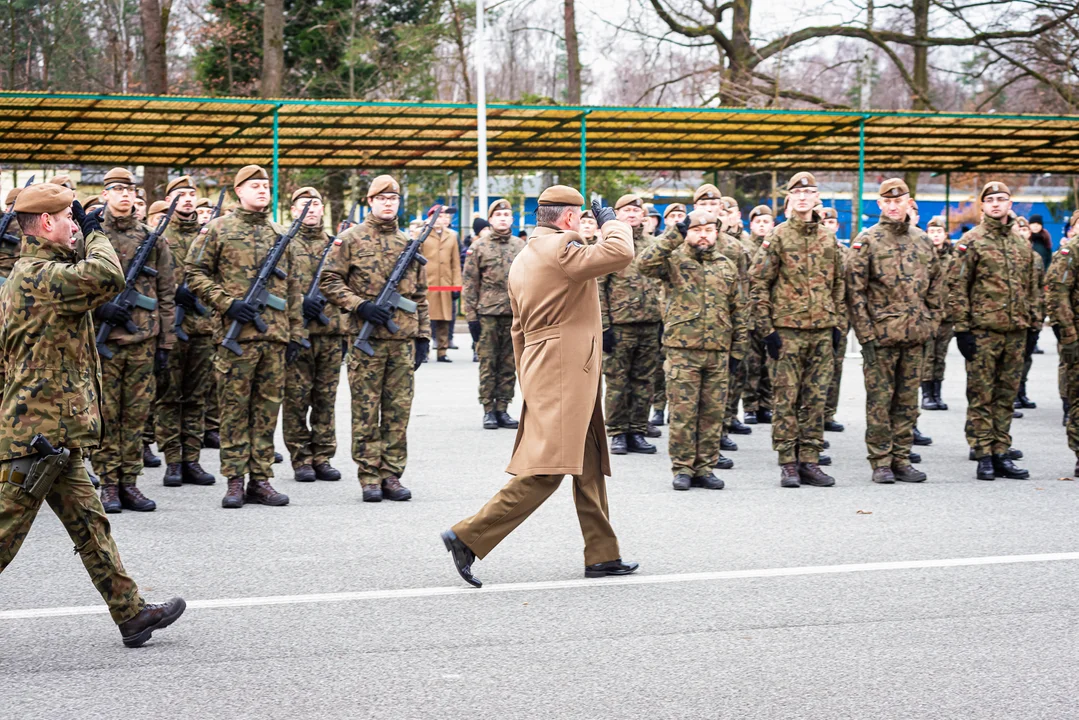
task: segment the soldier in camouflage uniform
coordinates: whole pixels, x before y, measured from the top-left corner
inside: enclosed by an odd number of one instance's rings
[[[175,283],[172,256],[166,239],[160,238],[146,263],[156,276],[142,275],[135,290],[157,302],[154,311],[138,308],[129,313],[113,302],[107,303],[94,312],[98,322],[108,322],[114,326],[105,345],[114,357],[100,359],[103,378],[101,405],[103,434],[100,447],[92,453],[91,460],[101,480],[101,500],[107,514],[124,510],[153,511],[157,506],[136,487],[137,478],[143,469],[143,434],[156,392],[156,370],[164,367],[175,340],[173,329]],[[135,177],[125,168],[114,168],[105,175],[103,196],[106,205],[101,227],[111,242],[125,270],[151,231],[134,217]],[[134,333],[124,327],[129,319],[137,327]]]
[[[661,341],[660,350],[656,372],[653,378],[652,416],[648,424],[655,428],[665,425],[664,414],[667,405],[665,372],[666,350]],[[671,203],[665,208],[663,217],[665,233],[683,221],[687,217],[686,206],[680,203]],[[664,286],[659,287],[661,308],[665,306]]]
[[[342,363],[347,345],[348,317],[338,306],[327,306],[325,296],[303,300],[303,316],[311,346],[300,350],[298,358],[286,368],[285,396],[282,414],[284,437],[297,482],[340,481],[341,473],[329,464],[337,450],[334,410]],[[292,194],[292,217],[298,217],[306,203],[311,202],[300,232],[293,240],[293,268],[305,293],[311,285],[322,259],[330,249],[332,240],[323,229],[324,207],[321,194],[314,187],[301,187]],[[322,324],[320,316],[329,322]]]
[[[184,175],[171,181],[166,188],[168,203],[177,198],[174,214],[165,235],[172,256],[177,289],[175,296],[176,305],[183,308],[185,315],[181,328],[187,339],[179,337],[169,356],[167,365],[158,376],[156,424],[156,437],[167,464],[163,484],[168,487],[178,487],[185,483],[204,486],[215,484],[215,477],[203,469],[199,463],[204,433],[205,400],[211,376],[214,351],[213,333],[218,321],[207,306],[202,306],[208,315],[198,315],[195,295],[184,282],[185,270],[195,259],[204,245],[205,234],[201,233],[196,213],[196,189],[189,176]],[[162,322],[176,325],[174,317],[163,317]]]
[[[99,401],[102,379],[95,346],[94,325],[90,313],[116,295],[126,284],[120,261],[95,218],[86,218],[77,202],[74,209],[85,234],[86,260],[77,262],[74,253],[76,224],[72,218],[74,193],[60,185],[42,184],[25,189],[15,205],[25,234],[20,258],[0,291],[0,365],[6,368],[8,380],[0,396],[0,574],[13,562],[44,500],[62,522],[93,583],[106,603],[127,647],[137,647],[149,640],[152,633],[174,622],[187,607],[179,597],[160,605],[147,605],[122,563],[108,521],[84,467],[84,454],[98,444],[103,429]],[[39,432],[55,447],[70,450],[68,462],[42,500],[23,489],[24,475],[12,462],[33,455],[30,443]]]
[[[10,273],[19,257],[19,250],[22,239],[22,235],[17,222],[13,220],[9,224],[4,237],[0,239],[0,280],[6,279]],[[11,209],[22,188],[14,187],[7,195],[5,201],[5,209]],[[4,283],[0,282],[0,287]]]
[[[866,393],[866,443],[874,483],[923,482],[927,476],[913,467],[910,462],[914,426],[918,416],[918,393],[925,342],[933,335],[944,313],[946,275],[927,235],[909,222],[909,189],[900,178],[884,180],[879,189],[880,222],[860,233],[852,243],[848,263],[848,283],[851,313],[856,334],[862,347]]]
[[[750,330],[746,356],[743,362],[745,366],[746,380],[743,392],[744,424],[751,425],[759,423],[770,424],[772,420],[772,391],[770,373],[770,362],[762,338],[755,328],[755,311],[751,305],[746,317]],[[774,218],[771,208],[766,205],[757,205],[749,213],[750,229],[749,254],[752,259],[759,249],[764,239],[774,228]]]
[[[1011,439],[1010,432],[1014,401],[1021,377],[1024,355],[1036,340],[1040,292],[1033,264],[1041,260],[1014,231],[1009,215],[1011,204],[1010,189],[1003,183],[994,181],[986,184],[980,193],[983,221],[963,236],[955,246],[956,257],[948,304],[949,316],[954,325],[958,348],[966,360],[968,405],[966,428],[967,441],[978,463],[976,478],[986,480],[1002,477],[1023,479],[1029,477],[1029,471],[1016,467],[1009,456]]]
[[[775,227],[761,245],[749,274],[751,295],[757,315],[756,326],[773,361],[773,385],[775,412],[772,428],[772,443],[780,458],[782,487],[796,487],[800,484],[834,486],[834,479],[823,472],[818,463],[823,445],[823,416],[827,390],[832,379],[834,351],[840,340],[839,315],[845,312],[845,286],[842,263],[833,234],[823,228],[813,208],[818,204],[817,184],[810,172],[798,172],[787,183],[790,210],[789,219]]]
[[[268,330],[260,334],[252,321],[258,315],[256,306],[243,300],[260,267],[285,230],[269,220],[270,190],[269,176],[263,168],[249,164],[236,173],[233,187],[241,205],[235,212],[212,220],[206,227],[205,247],[199,260],[187,265],[187,281],[192,291],[219,314],[221,321],[215,331],[215,342],[220,341],[233,322],[242,324],[237,340],[244,354],[238,355],[223,347],[218,347],[214,362],[221,415],[221,468],[229,483],[221,507],[240,508],[247,502],[276,506],[286,505],[290,498],[271,487],[274,431],[284,394],[286,361],[295,361],[307,334],[302,322],[302,291],[291,244],[277,266],[286,277],[271,276],[267,288],[269,293],[285,301],[285,311],[267,307],[261,316]],[[245,474],[249,479],[244,492]]]
[[[922,398],[921,409],[926,410],[948,410],[948,405],[942,401],[941,390],[944,376],[947,350],[953,336],[953,325],[945,319],[934,334],[926,341],[922,378]],[[952,246],[948,237],[945,218],[941,215],[931,219],[927,225],[927,235],[932,243],[946,280],[950,279],[953,262]]]
[[[612,454],[640,453],[653,454],[657,448],[645,439],[653,390],[652,383],[659,354],[660,311],[656,282],[643,276],[635,261],[622,271],[600,278],[599,287],[603,336],[603,350],[606,356],[603,368],[606,384],[605,402],[607,435],[611,438],[610,450]],[[644,211],[642,199],[629,193],[619,198],[614,207],[617,219],[631,226],[636,257],[640,255],[655,239],[643,232]]]
[[[220,414],[218,406],[218,393],[216,383],[216,373],[211,370],[208,377],[205,391],[204,432],[202,444],[205,449],[220,449]],[[214,206],[208,198],[201,198],[197,204],[196,210],[200,228],[204,228],[214,214]],[[198,247],[202,247],[201,239]],[[213,325],[216,327],[216,320]]]
[[[1037,404],[1028,397],[1026,389],[1027,381],[1032,364],[1032,355],[1035,347],[1031,346],[1025,356],[1022,375],[1017,396],[1013,404],[1014,409],[1037,409]],[[1015,217],[1014,222],[1015,230],[1024,242],[1030,243],[1032,231],[1029,223],[1025,217]],[[1044,278],[1047,268],[1041,261],[1041,256],[1037,255],[1039,262],[1035,264],[1036,282],[1040,288],[1044,288]],[[1042,296],[1043,301],[1036,310],[1036,318],[1034,329],[1040,330],[1045,321],[1044,292]]]
[[[524,247],[524,242],[512,234],[513,212],[510,203],[503,198],[490,203],[488,214],[491,234],[474,242],[469,248],[463,282],[463,295],[466,317],[480,362],[479,375],[479,400],[484,410],[483,425],[484,429],[517,428],[519,422],[508,414],[507,409],[513,398],[516,375],[515,361],[511,335],[512,315],[507,285],[510,265]]]
[[[748,299],[748,267],[756,248],[749,234],[744,230],[741,211],[735,198],[726,195],[722,199],[726,213],[720,218],[719,227],[724,240],[732,249],[737,249],[736,245],[740,245],[744,255],[745,295]],[[747,367],[741,361],[730,375],[725,423],[725,429],[736,434],[750,434],[753,430],[738,419],[738,410],[747,380]],[[724,449],[737,450],[737,445],[725,437]]]
[[[409,240],[398,228],[397,215],[400,203],[400,186],[390,175],[376,176],[370,185],[367,198],[371,211],[366,218],[337,237],[324,270],[321,288],[329,302],[351,314],[351,330],[356,333],[366,320],[374,327],[369,341],[374,353],[372,357],[353,347],[348,356],[348,374],[352,398],[352,451],[365,502],[379,502],[384,498],[402,502],[411,498],[411,491],[399,483],[407,462],[407,431],[414,391],[414,372],[429,354],[430,345],[426,271],[420,263],[413,262],[398,286],[399,295],[416,303],[416,312],[387,311],[374,303]],[[399,327],[395,334],[385,327],[391,319]]]
[[[642,274],[662,280],[666,291],[664,344],[667,349],[666,372],[671,415],[669,449],[675,490],[686,491],[694,484],[710,489],[722,489],[725,483],[711,472],[719,459],[728,370],[736,370],[744,353],[747,333],[745,314],[747,305],[744,286],[735,263],[716,249],[717,226],[715,216],[708,209],[698,209],[689,215],[683,242],[680,228],[677,236],[665,234],[642,253],[637,261]]]
[[[1067,242],[1062,241],[1061,246],[1055,254],[1045,276],[1046,286],[1046,302],[1049,319],[1060,346],[1060,362],[1063,366],[1065,423],[1068,445],[1077,458],[1073,475],[1079,478],[1079,322],[1079,284],[1073,254]],[[1068,233],[1079,221],[1079,210],[1072,215]]]
[[[838,406],[841,382],[845,356],[847,349],[850,324],[848,312],[839,312],[838,327],[841,336],[835,351],[832,381],[828,391],[825,408],[825,416],[824,431],[829,432],[842,432],[846,428],[834,419]],[[837,250],[840,254],[845,274],[849,267],[850,254],[849,248],[838,239],[839,222],[837,213],[834,207],[829,208],[821,207],[818,213],[822,219],[822,225],[836,237]]]

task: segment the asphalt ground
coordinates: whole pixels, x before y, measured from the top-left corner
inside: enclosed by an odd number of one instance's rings
[[[569,490],[563,488],[475,569],[486,588],[471,591],[457,577],[438,533],[474,511],[504,483],[514,432],[483,430],[467,335],[458,333],[452,364],[429,363],[418,372],[405,483],[415,494],[409,503],[362,504],[349,449],[347,382],[338,393],[338,466],[346,476],[341,483],[296,484],[288,463],[276,466],[275,485],[292,497],[286,508],[220,509],[223,479],[214,487],[163,488],[161,469],[147,471],[139,486],[159,504],[155,513],[109,516],[126,566],[151,602],[182,594],[191,605],[182,619],[139,650],[126,650],[56,518],[44,510],[14,564],[0,577],[0,718],[699,718],[1079,718],[1079,628],[1075,588],[1079,582],[1079,490],[1061,422],[1054,338],[1045,331],[1027,389],[1039,407],[1013,423],[1014,445],[1025,452],[1031,480],[976,481],[963,437],[965,373],[953,343],[944,393],[950,411],[923,413],[919,426],[934,442],[921,450],[928,483],[874,486],[865,457],[862,362],[853,349],[846,359],[839,418],[847,431],[830,434],[834,488],[781,489],[767,425],[735,439],[739,445],[723,491],[673,492],[663,437],[657,455],[613,457],[608,498],[624,556],[642,564],[630,580],[583,580],[581,538]],[[205,451],[203,466],[217,473],[217,452]]]

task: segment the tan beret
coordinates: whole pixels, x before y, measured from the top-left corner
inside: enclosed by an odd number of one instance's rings
[[[126,185],[136,185],[135,176],[126,168],[116,167],[107,172],[103,179],[103,185],[106,189],[111,185],[117,184]]]
[[[820,215],[821,219],[838,219],[838,217],[836,209],[832,207],[825,207],[820,210]]]
[[[985,199],[986,195],[1001,193],[1008,195],[1010,197],[1011,194],[1008,186],[1001,182],[995,181],[991,181],[984,186],[980,194],[979,199],[980,201]]]
[[[617,210],[627,206],[634,206],[643,208],[643,201],[637,194],[626,194],[620,197],[619,197],[614,206],[614,209]]]
[[[581,219],[589,219],[595,221],[595,217],[591,209],[586,209],[582,214]]]
[[[787,184],[786,188],[788,192],[798,187],[807,188],[816,188],[817,184],[815,178],[811,173],[802,171],[791,177]]]
[[[490,203],[488,210],[487,216],[488,220],[496,210],[512,210],[512,207],[509,201],[505,199],[498,199]]]
[[[739,208],[738,203],[736,199],[732,197],[728,196],[724,196],[721,198],[729,210]]]
[[[879,193],[880,197],[897,198],[905,195],[909,195],[909,189],[906,183],[900,178],[889,178],[880,183]]]
[[[909,208],[917,213],[919,209],[917,202],[912,198],[909,203]]]
[[[374,197],[381,194],[391,194],[400,195],[400,186],[394,178],[388,175],[380,175],[373,179],[367,193],[368,198]]]
[[[136,199],[141,200],[145,202],[146,198],[146,194],[144,189],[139,186],[136,190]]]
[[[93,196],[89,198],[83,204],[84,211],[85,210],[98,205],[103,204],[102,199],[98,196]]]
[[[316,188],[309,186],[304,186],[294,191],[291,196],[291,203],[295,204],[298,200],[306,198],[318,199],[322,202],[322,196]]]
[[[209,207],[213,206],[209,198],[204,197],[198,199],[196,203],[196,208]]]
[[[269,180],[269,176],[264,168],[258,165],[251,164],[241,168],[235,175],[233,186],[234,188],[238,187],[248,180],[255,179],[260,179]]]
[[[66,187],[49,183],[40,183],[25,188],[18,194],[14,208],[16,212],[36,214],[45,213],[58,213],[71,206],[76,194]]]
[[[162,213],[168,210],[169,206],[169,203],[162,201],[156,201],[151,204],[148,211],[148,215],[153,215],[158,213]]]
[[[5,207],[10,209],[15,202],[19,194],[23,188],[21,187],[15,187],[10,190],[5,199]]]
[[[667,217],[671,212],[678,211],[685,213],[686,211],[686,205],[679,203],[671,203],[664,209],[663,217]]]
[[[718,189],[714,184],[703,184],[696,189],[693,196],[693,203],[697,203],[700,199],[720,199],[722,196]]]
[[[1079,210],[1075,210],[1069,220],[1068,227],[1070,228],[1079,223]]]
[[[659,213],[654,204],[650,203],[646,203],[644,207],[645,207],[646,212],[649,217],[661,217],[660,213]]]
[[[62,186],[72,190],[76,190],[74,181],[67,175],[58,175],[49,180],[50,183]]]
[[[773,214],[772,209],[767,205],[762,204],[755,207],[749,212],[749,220],[751,221],[755,218],[761,215],[767,215],[772,216]]]
[[[716,223],[716,217],[710,208],[699,208],[688,214],[688,227],[691,228],[708,225]]]
[[[183,189],[196,189],[189,175],[184,175],[171,181],[167,184],[165,194],[169,196],[173,191]]]
[[[927,223],[927,227],[938,227],[946,229],[946,222],[944,216],[935,216]]]
[[[1029,227],[1029,222],[1026,218],[1021,216],[1017,216],[1014,223],[1018,226],[1022,226]]]
[[[584,204],[584,198],[576,189],[563,185],[554,185],[544,190],[540,195],[537,203],[542,206],[574,206],[579,207]]]

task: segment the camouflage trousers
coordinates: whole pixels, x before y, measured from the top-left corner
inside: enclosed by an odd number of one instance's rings
[[[102,436],[100,446],[91,452],[91,462],[104,485],[134,485],[143,469],[142,448],[144,430],[156,390],[154,367],[155,339],[142,342],[121,346],[108,344],[115,355],[110,359],[101,358],[102,383],[100,408],[102,419]]]
[[[1065,401],[1068,407],[1066,423],[1066,434],[1069,448],[1079,457],[1079,363],[1068,364],[1062,362],[1064,368],[1065,394]]]
[[[653,377],[653,391],[651,404],[653,409],[659,411],[663,411],[667,404],[665,366],[667,355],[666,347],[661,345],[658,353],[656,371]]]
[[[742,395],[743,407],[746,412],[757,412],[762,409],[771,410],[772,406],[772,386],[770,374],[770,362],[763,341],[755,332],[750,332],[749,337],[749,349],[742,363],[745,367],[746,379]]]
[[[807,330],[777,328],[782,343],[779,358],[772,363],[772,383],[774,395],[774,414],[772,426],[772,447],[778,453],[780,465],[795,462],[817,462],[823,446],[824,407],[834,368],[834,354],[832,344],[832,329]]]
[[[297,360],[286,368],[285,392],[282,417],[284,439],[294,469],[306,465],[317,465],[329,462],[336,454],[335,403],[347,338],[341,335],[313,335],[309,337],[312,347],[308,349],[301,349]]]
[[[141,611],[145,604],[134,581],[125,571],[99,498],[88,477],[81,448],[72,448],[68,465],[44,499],[67,531],[92,581],[109,608],[112,619],[118,625],[132,618]],[[14,559],[31,528],[42,503],[21,489],[7,482],[0,482],[0,574],[4,571]],[[0,463],[0,477],[6,477],[10,463]]]
[[[606,385],[605,402],[607,436],[613,436],[628,433],[645,433],[647,429],[648,414],[653,392],[653,382],[659,350],[658,323],[612,324],[615,341],[613,349],[605,358],[603,367]]]
[[[727,351],[686,349],[669,347],[665,364],[670,412],[669,437],[669,452],[673,475],[686,474],[696,478],[711,473],[719,457],[729,376],[728,359],[729,355]]]
[[[506,410],[514,395],[516,377],[514,352],[511,333],[512,316],[496,316],[480,315],[481,330],[479,342],[476,349],[479,359],[479,401],[483,406],[485,412]]]
[[[404,472],[407,460],[407,432],[414,392],[414,366],[415,349],[414,340],[371,340],[375,354],[372,358],[359,351],[350,352],[348,362],[348,375],[351,395],[352,423],[352,456],[358,467],[358,479],[362,485],[378,485],[391,476],[400,478]]]
[[[213,371],[214,342],[212,335],[192,336],[188,342],[178,342],[170,353],[166,370],[159,376],[156,432],[159,448],[164,454],[168,464],[199,461],[205,428],[204,421],[207,393]]]
[[[979,329],[973,331],[977,348],[973,360],[966,362],[968,405],[965,430],[968,444],[978,458],[995,453],[1005,453],[1011,446],[1010,426],[1023,367],[1026,336],[1025,330],[1003,333]]]
[[[848,345],[848,332],[841,337],[840,343],[834,354],[833,371],[832,379],[828,390],[825,407],[825,421],[830,421],[834,420],[838,405],[844,361]]]
[[[430,323],[437,350],[437,357],[445,357],[449,348],[452,323],[451,321],[434,320]]]
[[[728,373],[728,381],[725,393],[726,403],[723,423],[725,428],[729,429],[732,421],[738,418],[738,408],[742,398],[747,376],[744,362],[741,362],[734,374]]]
[[[952,323],[942,323],[936,333],[925,343],[925,360],[923,364],[922,382],[943,381],[945,372],[946,358],[949,345],[954,334]]]
[[[206,392],[205,423],[205,432],[220,431],[220,414],[218,398],[217,381],[216,372],[211,372],[208,378]],[[215,355],[218,350],[215,346]],[[211,357],[211,365],[213,362],[213,357]]]
[[[913,440],[913,430],[919,415],[918,395],[924,357],[924,344],[883,347],[876,348],[876,363],[865,363],[863,369],[866,392],[866,416],[867,426],[865,438],[871,468],[889,467],[893,460],[908,464]]]
[[[240,478],[247,475],[251,481],[268,480],[273,477],[274,437],[279,410],[283,401],[285,378],[285,344],[260,340],[241,344],[244,354],[239,356],[219,347],[214,360],[221,420],[220,468],[226,478]]]

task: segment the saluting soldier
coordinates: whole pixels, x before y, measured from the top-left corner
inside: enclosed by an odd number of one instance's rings
[[[273,436],[284,394],[286,361],[295,361],[307,334],[302,322],[302,290],[296,268],[291,244],[276,267],[286,275],[271,274],[267,287],[269,293],[285,301],[284,311],[269,307],[260,315],[268,330],[261,334],[253,323],[259,308],[244,299],[266,258],[285,230],[269,219],[268,209],[271,200],[269,175],[261,166],[247,165],[235,174],[233,189],[241,205],[233,213],[214,219],[206,227],[205,250],[187,266],[187,280],[192,291],[208,306],[216,310],[220,318],[214,340],[221,340],[234,321],[242,325],[237,340],[243,351],[241,355],[218,346],[214,362],[221,417],[220,466],[229,486],[222,500],[222,508],[239,509],[247,502],[275,506],[288,505],[289,497],[273,488],[270,482],[274,460]]]
[[[1023,479],[1029,477],[1029,471],[1017,467],[1009,455],[1012,451],[1010,431],[1014,402],[1021,377],[1025,351],[1036,340],[1040,289],[1034,270],[1034,261],[1041,262],[1030,246],[1013,231],[1010,190],[1003,182],[991,181],[984,186],[979,197],[982,207],[983,221],[962,236],[956,246],[956,265],[948,302],[949,316],[954,325],[958,348],[966,360],[968,409],[965,428],[968,443],[978,464],[976,478],[990,481],[998,477]]]
[[[944,378],[947,350],[953,336],[953,325],[945,318],[927,342],[922,377],[922,398],[921,409],[926,410],[947,410],[948,406],[942,399],[942,383]],[[934,247],[935,253],[941,265],[941,270],[946,279],[946,283],[950,281],[953,262],[952,245],[948,237],[946,222],[944,216],[937,216],[928,221],[926,233]]]
[[[743,362],[746,374],[746,382],[743,394],[744,424],[749,425],[760,424],[770,424],[772,420],[772,391],[769,359],[762,338],[756,328],[755,321],[756,313],[751,303],[747,315],[747,323],[749,327],[749,336],[746,356]],[[762,244],[764,239],[774,228],[774,217],[770,206],[761,204],[755,207],[749,213],[750,228],[748,249],[750,258],[754,257]]]
[[[519,422],[508,414],[507,409],[513,398],[516,379],[516,368],[513,350],[511,328],[513,319],[508,290],[509,271],[514,260],[524,247],[524,242],[512,234],[513,213],[511,204],[503,198],[491,203],[488,210],[489,235],[478,239],[470,246],[464,276],[464,300],[466,317],[479,359],[479,401],[484,410],[483,425],[484,429],[517,428]]]
[[[330,464],[336,452],[335,403],[348,334],[348,315],[337,306],[327,306],[325,296],[311,297],[304,296],[302,307],[303,320],[307,328],[310,347],[301,348],[294,362],[287,365],[282,420],[284,439],[297,482],[336,481],[341,479],[341,473]],[[331,239],[324,229],[324,206],[321,194],[313,187],[307,186],[296,189],[291,198],[291,211],[293,218],[299,217],[305,205],[310,203],[299,233],[293,241],[293,268],[305,293],[309,289],[324,255],[330,248]]]
[[[840,340],[835,349],[832,381],[829,387],[825,408],[825,418],[824,431],[829,432],[843,432],[845,427],[834,419],[837,411],[844,362],[847,349],[850,323],[847,307],[837,317]],[[849,269],[850,249],[838,239],[839,224],[837,212],[834,207],[822,207],[819,212],[823,226],[832,233],[836,240],[837,250],[841,257],[845,273]]]
[[[750,272],[751,297],[757,314],[756,326],[773,361],[773,385],[775,412],[772,427],[772,444],[779,456],[782,487],[796,487],[800,485],[833,486],[835,479],[823,472],[818,465],[823,444],[823,418],[826,396],[834,366],[834,353],[839,341],[839,314],[846,312],[842,261],[833,234],[820,225],[820,218],[814,211],[819,196],[815,179],[809,172],[798,172],[788,182],[789,218],[775,227],[761,245]]]
[[[103,380],[101,406],[103,421],[101,446],[92,453],[91,460],[101,480],[101,500],[107,514],[122,510],[153,511],[157,506],[136,487],[137,480],[143,469],[143,435],[156,393],[156,373],[165,367],[175,340],[173,329],[175,283],[172,257],[167,240],[161,237],[156,244],[146,265],[155,275],[143,274],[136,282],[136,291],[157,302],[154,311],[138,307],[130,311],[110,300],[94,312],[98,322],[109,322],[113,327],[105,345],[112,353],[112,358],[101,358]],[[101,227],[122,262],[124,273],[151,231],[132,213],[136,188],[134,175],[124,168],[114,168],[105,175],[103,197],[106,204]],[[134,333],[124,327],[130,320],[136,328]]]
[[[909,221],[909,189],[902,179],[892,178],[882,182],[879,191],[880,222],[860,233],[852,242],[848,264],[849,299],[854,328],[862,349],[866,392],[866,445],[874,483],[923,482],[927,475],[912,466],[910,460],[914,425],[918,416],[918,392],[926,341],[932,337],[944,313],[946,275],[928,236]]]
[[[1065,421],[1066,433],[1069,448],[1078,458],[1072,475],[1079,477],[1079,322],[1079,284],[1072,250],[1067,242],[1062,242],[1059,250],[1055,253],[1045,276],[1047,292],[1046,302],[1050,322],[1060,345],[1060,361],[1063,365]],[[1079,211],[1073,214],[1069,223],[1069,234],[1079,221]]]
[[[352,401],[352,452],[365,502],[380,502],[384,497],[398,502],[411,499],[411,491],[400,483],[407,462],[407,430],[414,393],[414,373],[428,356],[430,345],[426,270],[418,261],[411,264],[398,286],[399,295],[416,303],[416,312],[388,311],[374,303],[409,240],[398,227],[400,187],[394,178],[384,174],[373,179],[366,198],[371,209],[363,221],[338,236],[328,258],[321,286],[330,302],[350,314],[351,331],[357,334],[365,320],[374,326],[369,342],[375,354],[371,357],[356,348],[349,352],[348,372]],[[385,326],[391,319],[399,328],[394,334]]]
[[[595,218],[592,214],[591,210],[586,210],[581,217],[579,227],[579,233],[581,237],[587,245],[595,244],[599,236],[597,224]]]
[[[649,424],[654,428],[665,425],[665,411],[667,406],[665,365],[666,359],[666,350],[662,340],[662,323],[661,326],[661,339],[656,371],[653,377],[652,414]],[[687,214],[685,205],[680,203],[671,203],[664,210],[663,216],[664,228],[664,237],[668,236],[670,228],[674,228],[686,218]],[[666,301],[664,295],[664,289],[662,285],[659,287],[661,311],[665,308]]]
[[[566,474],[573,475],[573,495],[584,540],[585,577],[624,575],[638,570],[638,564],[620,560],[618,541],[609,519],[605,477],[611,474],[604,437],[603,409],[600,403],[601,318],[596,278],[625,269],[635,258],[630,227],[616,220],[610,208],[592,207],[603,235],[594,245],[586,245],[578,234],[582,194],[567,186],[553,186],[540,193],[536,228],[510,271],[509,288],[513,313],[513,342],[521,377],[525,408],[508,471],[515,476],[477,513],[441,535],[461,577],[476,588],[483,584],[472,573],[472,562],[485,557],[556,490]]]
[[[653,203],[645,203],[644,207],[645,211],[644,228],[646,234],[655,236],[661,220],[661,216]]]
[[[12,563],[28,533],[43,502],[47,502],[67,531],[91,579],[107,605],[127,647],[138,647],[180,617],[186,606],[180,597],[158,605],[146,605],[134,580],[125,571],[107,519],[84,466],[84,455],[98,444],[104,421],[98,404],[102,378],[95,343],[95,331],[91,313],[123,289],[126,279],[119,258],[94,217],[86,217],[69,189],[49,183],[30,186],[18,196],[15,206],[24,237],[21,256],[0,293],[0,364],[6,368],[8,381],[0,390],[0,574]],[[30,443],[39,432],[52,446],[70,451],[67,462],[42,498],[25,490],[28,469],[22,466],[36,454]],[[74,212],[85,238],[85,260],[76,260]]]
[[[448,227],[454,215],[450,208],[445,208],[422,246],[422,253],[427,261],[426,270],[429,284],[428,299],[432,331],[437,349],[437,362],[453,362],[446,354],[451,343],[452,327],[455,320],[455,301],[461,297],[462,273],[457,234]],[[433,212],[433,207],[428,213],[429,218]]]

